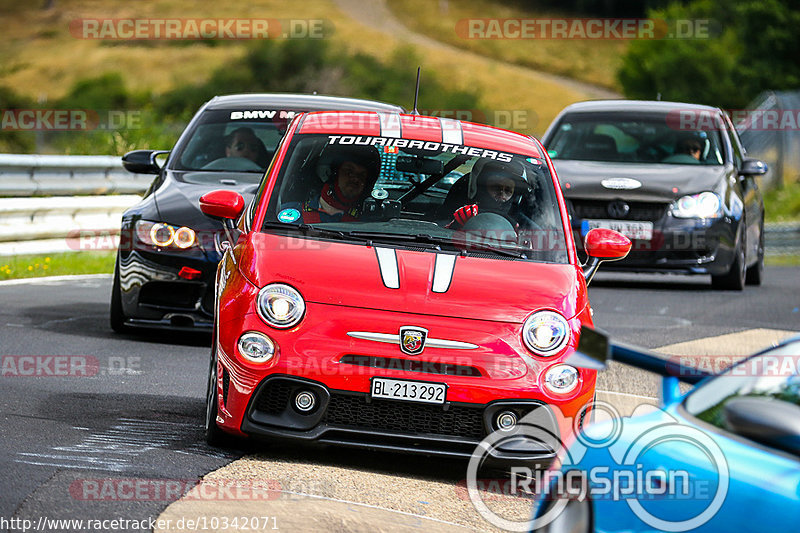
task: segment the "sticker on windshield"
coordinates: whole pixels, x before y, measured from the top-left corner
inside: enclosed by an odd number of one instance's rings
[[[293,208],[289,208],[283,210],[278,213],[277,217],[280,222],[287,223],[291,223],[296,221],[301,217],[299,210]]]
[[[328,135],[328,144],[372,146],[381,146],[385,149],[390,147],[425,150],[467,155],[473,157],[479,157],[488,158],[503,162],[512,162],[513,154],[455,144],[440,143],[432,141],[412,140],[401,138],[394,138],[367,136]]]
[[[280,110],[282,111],[270,110],[246,110],[244,111],[232,111],[230,114],[230,119],[235,120],[268,119],[272,120],[277,116],[282,119],[291,119],[299,113],[295,111]]]

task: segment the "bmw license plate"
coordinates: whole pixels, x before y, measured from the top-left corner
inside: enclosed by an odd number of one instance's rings
[[[372,379],[371,392],[371,397],[439,404],[445,403],[447,385],[442,383],[421,382],[417,381],[399,380],[376,377]]]
[[[609,220],[584,220],[582,223],[582,234],[585,235],[590,230],[596,228],[604,228],[614,230],[622,234],[631,239],[642,240],[652,240],[653,232],[653,223],[648,221],[631,221]]]

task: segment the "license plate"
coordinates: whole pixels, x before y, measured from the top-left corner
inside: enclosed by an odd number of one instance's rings
[[[582,223],[582,233],[585,235],[590,230],[596,228],[604,228],[617,231],[622,234],[631,239],[642,240],[651,240],[653,235],[653,223],[648,221],[631,221],[609,220],[584,220]]]
[[[371,397],[439,404],[445,403],[447,385],[442,383],[436,383],[380,378],[372,378],[371,393]]]

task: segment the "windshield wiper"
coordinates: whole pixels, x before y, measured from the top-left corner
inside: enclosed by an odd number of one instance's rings
[[[468,248],[476,248],[485,251],[493,252],[503,256],[521,259],[529,259],[523,252],[512,250],[486,243],[476,242],[460,242],[450,237],[438,236],[434,236],[426,233],[414,234],[416,235],[388,233],[359,231],[357,232],[350,232],[349,235],[366,238],[381,239],[409,242],[420,244],[424,243],[434,245],[434,249],[441,250],[441,245],[452,246],[457,248],[466,255],[470,254]]]
[[[352,231],[346,234],[361,239],[366,239],[371,242],[374,240],[382,240],[399,241],[418,244],[425,244],[432,245],[431,248],[441,250],[441,244],[448,244],[450,241],[444,238],[436,238],[426,234],[418,234],[414,235],[384,232]]]

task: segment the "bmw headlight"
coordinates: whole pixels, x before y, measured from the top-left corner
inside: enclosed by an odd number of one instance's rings
[[[299,292],[289,285],[274,283],[266,286],[260,290],[257,300],[257,308],[262,319],[271,326],[277,328],[290,328],[298,324],[305,314],[305,303]]]
[[[180,227],[160,222],[156,222],[144,220],[137,220],[135,228],[137,237],[139,241],[147,245],[165,248],[169,247],[181,249],[186,249],[192,247],[197,241],[197,236],[193,229],[184,226]]]
[[[559,313],[552,311],[539,311],[528,317],[523,326],[522,334],[525,345],[534,353],[541,356],[552,356],[561,351],[570,339],[570,328],[565,318]]]
[[[716,193],[710,192],[705,192],[697,194],[684,196],[675,201],[672,206],[672,213],[675,218],[699,218],[703,219],[710,218],[719,218],[722,214],[722,205],[720,197]]]

